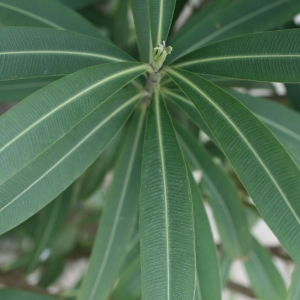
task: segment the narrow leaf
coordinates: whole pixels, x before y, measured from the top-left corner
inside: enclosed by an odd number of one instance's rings
[[[285,299],[288,300],[298,300],[300,297],[300,267],[296,265],[295,266],[294,271],[293,273],[291,285],[290,285],[287,298]]]
[[[59,298],[57,298],[48,296],[40,294],[36,294],[23,291],[19,290],[9,289],[0,289],[0,295],[1,299],[10,300],[21,300],[19,299],[26,300],[54,300]]]
[[[1,69],[0,80],[27,78],[32,77],[59,76],[66,75],[87,67],[104,63],[124,61],[134,61],[131,57],[116,47],[101,40],[72,32],[51,29],[31,28],[18,28],[10,27],[10,28],[0,28],[0,37],[1,41],[0,50],[0,59]]]
[[[174,60],[183,55],[213,42],[233,37],[244,34],[260,31],[271,30],[291,20],[300,10],[300,3],[296,0],[263,0],[257,1],[239,0],[228,4],[229,0],[225,1],[216,0],[211,3],[213,14],[209,11],[201,11],[194,16],[169,42],[175,48],[170,59]]]
[[[167,110],[159,91],[155,90],[152,97],[147,124],[144,149],[142,176],[142,185],[140,211],[140,232],[143,300],[158,299],[180,300],[185,299],[193,299],[195,291],[195,248],[193,222],[193,212],[188,177],[184,160]]]
[[[287,292],[282,278],[280,274],[274,265],[271,257],[267,250],[262,247],[254,238],[253,241],[253,246],[252,250],[250,254],[249,260],[244,263],[246,270],[251,282],[252,287],[256,296],[262,300],[280,300],[285,299]]]
[[[221,280],[223,289],[225,286],[226,288],[227,283],[229,279],[229,275],[230,269],[232,262],[232,260],[226,255],[224,251],[223,250],[220,254],[220,266]]]
[[[152,43],[155,47],[158,43],[162,44],[167,39],[170,28],[172,21],[174,11],[176,2],[176,0],[147,0],[148,4],[150,21],[151,29]]]
[[[292,29],[286,30],[245,35],[222,41],[206,46],[186,55],[175,62],[174,67],[182,68],[192,72],[203,74],[209,74],[234,78],[262,81],[289,82],[300,82],[299,68],[300,58],[300,45],[298,41],[300,38],[300,29]]]
[[[2,233],[17,225],[32,215],[56,197],[84,171],[85,171],[103,150],[122,126],[132,111],[135,105],[142,95],[137,94],[135,90],[119,94],[115,97],[109,98],[130,81],[146,71],[147,66],[139,63],[112,63],[85,69],[60,80],[37,92],[10,110],[0,118],[0,128],[5,129],[0,131],[0,197],[1,201],[0,210],[1,217],[0,232]],[[19,183],[16,187],[15,182]]]
[[[300,239],[300,208],[299,204],[300,184],[300,171],[284,148],[263,124],[244,106],[236,99],[208,81],[194,74],[184,71],[171,69],[167,69],[168,74],[178,85],[195,105],[204,121],[205,121],[232,165],[244,186],[255,203],[258,210],[295,262],[300,263],[299,243]]]
[[[107,197],[107,202],[100,223],[89,264],[88,270],[79,293],[78,300],[106,300],[116,280],[126,255],[126,249],[131,237],[134,227],[137,215],[140,192],[140,185],[144,128],[146,111],[144,107],[140,107],[133,117],[127,134],[127,138],[123,146],[123,150],[116,165],[114,178]]]
[[[248,229],[248,225],[246,221],[246,217],[241,204],[236,187],[230,179],[222,170],[222,169],[213,162],[212,158],[206,150],[198,144],[194,137],[186,130],[177,124],[176,129],[180,138],[180,143],[188,161],[193,170],[201,170],[203,173],[203,178],[209,189],[210,195],[210,204],[213,210],[218,228],[221,237],[224,250],[229,257],[233,259],[247,256],[250,248],[250,234]]]
[[[190,170],[189,171],[189,179],[192,196],[194,216],[195,239],[196,251],[197,285],[196,292],[200,293],[199,299],[212,300],[221,300],[221,290],[220,273],[216,249],[213,238],[209,222],[205,210],[202,197]]]
[[[233,91],[228,92],[240,101],[256,115],[273,133],[283,145],[290,153],[294,160],[300,167],[300,114],[282,105],[275,102],[260,98],[253,97],[249,95],[243,94]]]
[[[0,0],[0,23],[5,26],[20,26],[52,28],[63,30],[68,30],[92,36],[105,41],[109,40],[101,34],[95,27],[73,10],[62,4],[56,1],[26,0],[27,1],[19,0]]]
[[[142,61],[150,63],[152,60],[152,55],[153,47],[151,33],[150,22],[149,15],[148,0],[131,0],[131,7],[133,15],[134,20],[136,37],[140,55]]]

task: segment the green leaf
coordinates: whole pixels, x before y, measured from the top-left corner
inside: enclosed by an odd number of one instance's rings
[[[226,255],[224,251],[221,251],[220,258],[220,266],[221,280],[223,289],[225,286],[226,288],[227,283],[229,279],[229,274],[232,262],[232,260]]]
[[[113,300],[134,300],[141,299],[142,294],[141,283],[141,269],[140,256],[138,255],[126,269],[121,275],[117,286],[113,292],[110,297]]]
[[[195,240],[196,250],[197,286],[196,293],[200,293],[199,299],[212,300],[221,300],[221,287],[219,266],[216,249],[213,238],[209,222],[205,210],[202,197],[196,183],[190,170],[188,170],[189,175],[189,179],[192,196],[194,216]]]
[[[270,132],[255,116],[236,99],[208,81],[194,74],[184,71],[167,68],[167,73],[178,85],[195,105],[203,119],[205,121],[232,165],[240,179],[255,203],[258,210],[271,229],[279,239],[281,243],[296,262],[300,263],[299,245],[300,241],[300,209],[299,205],[300,183],[300,171],[284,148]]]
[[[152,43],[150,23],[149,15],[148,0],[131,0],[131,7],[133,15],[134,20],[136,37],[140,55],[142,61],[151,63],[152,59],[152,52],[154,47]]]
[[[59,0],[59,1],[68,6],[74,9],[79,9],[92,4],[96,2],[96,0]]]
[[[203,74],[209,74],[234,78],[262,81],[291,82],[300,82],[300,75],[298,65],[300,62],[300,46],[298,42],[300,35],[300,29],[292,29],[279,31],[250,34],[229,39],[209,45],[194,51],[177,60],[173,66],[178,68],[182,68],[192,72]]]
[[[172,21],[174,11],[176,2],[176,0],[147,0],[148,4],[150,23],[151,28],[152,44],[155,46],[162,43],[167,40],[168,35]]]
[[[288,96],[292,103],[294,108],[299,111],[300,111],[300,85],[296,84],[286,84],[286,88],[287,90]]]
[[[35,294],[19,290],[9,289],[0,289],[0,295],[1,299],[10,300],[18,300],[22,299],[23,300],[53,300],[58,299],[58,298],[46,296],[41,294]]]
[[[105,41],[109,40],[101,34],[95,27],[73,10],[58,2],[54,1],[28,0],[25,1],[21,0],[0,0],[0,22],[2,26],[21,26],[36,27],[53,28],[61,30],[68,30],[92,36]]]
[[[140,193],[142,156],[146,109],[143,105],[137,111],[133,117],[128,131],[127,138],[123,146],[123,150],[116,166],[114,178],[107,197],[107,203],[104,208],[89,264],[88,270],[79,293],[78,300],[106,300],[116,280],[126,256],[126,249],[132,235],[137,216]]]
[[[187,130],[176,124],[176,130],[178,134],[181,146],[189,163],[193,170],[201,170],[203,173],[203,179],[208,187],[210,194],[210,205],[211,205],[222,241],[223,248],[227,255],[232,259],[246,257],[250,249],[250,236],[245,214],[239,198],[237,190],[233,183],[220,167],[213,162],[212,158],[209,154],[195,139]]]
[[[253,32],[269,30],[284,24],[293,18],[300,10],[300,4],[298,0],[255,0],[251,1],[245,0],[239,0],[229,5],[227,0],[220,2],[219,0],[212,3],[213,9],[213,15],[210,11],[206,12],[199,11],[174,37],[170,42],[174,49],[171,59],[173,60],[183,55],[213,42]]]
[[[273,133],[277,138],[290,153],[294,160],[300,167],[300,114],[282,105],[275,102],[260,98],[253,97],[249,95],[243,94],[233,91],[228,91],[230,94],[240,101],[256,115]]]
[[[271,257],[267,250],[262,247],[254,238],[253,240],[253,246],[252,250],[250,254],[249,260],[244,263],[247,273],[251,282],[252,287],[255,294],[259,299],[264,300],[280,300],[285,299],[287,292],[282,278],[280,274],[274,265]]]
[[[27,273],[33,272],[37,267],[39,263],[44,261],[49,257],[41,258],[43,251],[49,251],[49,255],[51,254],[49,246],[51,242],[55,239],[60,232],[63,225],[65,221],[71,205],[73,193],[73,184],[68,188],[55,199],[55,200],[45,207],[42,216],[37,224],[37,233],[35,239],[35,244],[33,249],[31,255],[27,269]]]
[[[174,300],[193,299],[195,291],[195,247],[192,203],[187,172],[183,156],[178,143],[174,129],[164,102],[157,89],[153,93],[148,117],[145,140],[142,173],[142,185],[140,211],[140,233],[143,300],[158,299],[170,299]]]
[[[34,77],[60,76],[69,74],[87,67],[104,63],[124,61],[134,61],[131,57],[116,47],[103,41],[83,35],[71,32],[51,29],[31,28],[20,28],[13,27],[9,28],[0,28],[0,35],[1,42],[0,49],[0,59],[1,69],[0,80],[15,79]]]
[[[288,296],[287,296],[286,300],[298,300],[300,297],[300,283],[299,285],[300,279],[300,267],[296,265],[295,264],[294,273],[293,271],[292,281],[288,292]]]
[[[1,201],[0,208],[1,219],[0,224],[0,234],[19,224],[36,212],[56,197],[77,178],[81,173],[85,171],[109,143],[122,126],[132,111],[136,103],[143,96],[135,91],[120,93],[115,97],[109,98],[130,81],[146,71],[149,66],[138,63],[111,63],[85,69],[60,80],[35,93],[0,117],[0,128],[6,128],[0,131],[0,197]],[[16,187],[15,182],[19,183]]]

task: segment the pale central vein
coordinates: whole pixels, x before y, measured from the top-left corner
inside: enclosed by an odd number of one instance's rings
[[[92,290],[88,299],[93,299],[97,290],[99,284],[109,256],[113,241],[115,237],[117,227],[120,217],[121,211],[123,207],[124,202],[126,193],[128,189],[129,182],[131,173],[133,168],[134,161],[138,146],[139,139],[142,131],[143,123],[145,113],[144,109],[140,116],[132,149],[125,176],[124,182],[121,193],[116,213],[114,219],[112,228],[110,236],[105,253],[103,259],[103,263],[102,263],[95,282],[93,286]]]
[[[157,126],[158,134],[159,148],[161,160],[162,168],[163,185],[164,189],[164,198],[165,214],[166,236],[166,249],[167,271],[167,299],[170,300],[170,263],[169,250],[170,252],[169,245],[169,231],[168,200],[167,192],[166,185],[167,187],[166,176],[165,163],[162,137],[160,115],[159,100],[159,92],[157,89],[155,92],[155,102],[156,114]]]
[[[94,84],[80,92],[76,94],[72,97],[68,99],[64,102],[43,116],[32,124],[6,144],[1,148],[0,149],[0,153],[8,147],[25,134],[44,120],[46,119],[54,113],[74,100],[88,92],[110,80],[121,76],[134,71],[139,71],[137,70],[141,69],[145,67],[143,66],[139,67],[136,67],[114,74],[103,79]]]
[[[263,162],[262,160],[256,151],[252,146],[248,140],[235,124],[225,112],[217,105],[214,102],[211,98],[194,84],[179,74],[175,71],[171,69],[168,69],[168,72],[174,74],[189,85],[198,92],[223,116],[242,139],[254,155],[269,177],[287,205],[290,210],[299,224],[300,224],[300,220],[293,208],[289,202],[285,194],[268,168]]]

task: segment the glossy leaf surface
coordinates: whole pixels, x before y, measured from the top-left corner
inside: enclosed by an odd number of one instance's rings
[[[95,38],[67,31],[37,28],[20,28],[10,27],[0,29],[0,37],[1,41],[0,48],[0,59],[1,69],[0,80],[27,78],[30,77],[40,77],[59,76],[66,75],[87,67],[104,63],[123,61],[134,61],[131,57],[116,47],[110,44]]]
[[[192,203],[187,172],[182,153],[180,149],[172,123],[161,95],[156,89],[152,96],[148,118],[145,139],[142,174],[142,185],[140,211],[140,229],[143,300],[162,299],[170,299],[174,300],[193,299],[195,291],[195,247]]]
[[[249,33],[273,29],[291,20],[300,10],[300,3],[296,0],[255,0],[251,1],[245,0],[231,1],[225,0],[216,0],[206,6],[212,6],[209,10],[206,7],[201,11],[195,14],[191,20],[170,40],[170,44],[174,47],[174,51],[169,59],[173,60],[178,57],[211,43],[221,40]]]
[[[124,95],[120,94],[106,102],[106,100],[134,78],[146,71],[147,66],[139,63],[112,63],[89,68],[78,72],[60,80],[44,89],[37,92],[16,106],[0,118],[0,127],[8,129],[1,132],[0,157],[1,166],[0,177],[0,195],[1,201],[0,212],[1,216],[0,231],[2,233],[23,221],[51,201],[76,179],[99,155],[123,125],[141,96],[135,90]],[[17,180],[18,186],[14,185]]]
[[[247,272],[253,289],[255,294],[259,299],[264,300],[280,300],[285,299],[286,295],[286,289],[282,278],[272,261],[271,255],[253,238],[253,246],[252,250],[250,254],[249,260],[244,263]]]
[[[222,241],[222,245],[228,256],[233,259],[247,256],[250,246],[250,235],[248,229],[248,225],[246,221],[246,217],[239,199],[237,190],[233,183],[219,166],[216,165],[209,154],[195,139],[189,132],[180,126],[176,126],[176,129],[179,134],[181,146],[189,163],[193,170],[201,170],[203,173],[203,179],[207,185],[210,193],[209,197],[211,205]]]
[[[101,34],[95,27],[73,10],[58,2],[54,1],[28,0],[25,1],[21,0],[0,0],[0,24],[7,26],[19,26],[36,27],[53,28],[61,30],[69,30],[88,35],[93,36],[99,39],[108,41],[108,39]]]
[[[88,270],[83,282],[78,299],[87,300],[106,300],[116,280],[126,255],[126,249],[132,235],[137,216],[140,193],[142,156],[146,109],[143,107],[138,109],[131,122],[124,145],[115,169],[115,173],[112,184],[108,193],[106,203],[100,223],[89,264]]]
[[[174,63],[174,67],[183,68],[194,73],[208,74],[235,78],[262,81],[289,82],[300,82],[300,76],[298,71],[300,62],[300,45],[298,41],[300,38],[300,29],[285,30],[245,35],[222,41],[203,47],[188,54],[178,60]]]
[[[255,203],[258,210],[290,255],[296,262],[300,262],[299,244],[300,238],[300,205],[299,201],[300,187],[300,171],[284,148],[263,124],[246,108],[237,100],[213,84],[194,74],[181,70],[167,69],[168,75],[174,80],[196,107],[234,168],[237,174]]]

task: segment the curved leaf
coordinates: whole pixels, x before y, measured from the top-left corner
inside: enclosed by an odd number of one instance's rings
[[[294,160],[300,167],[300,114],[282,105],[275,102],[260,98],[253,97],[249,95],[243,94],[233,91],[227,91],[233,96],[240,101],[256,115],[273,133],[277,138],[290,153]]]
[[[19,290],[9,289],[0,289],[0,295],[1,299],[10,300],[21,300],[19,299],[26,300],[54,300],[59,298],[57,298],[39,294],[35,294]]]
[[[116,47],[103,41],[90,37],[72,32],[51,29],[31,28],[22,28],[10,27],[10,28],[0,28],[0,37],[1,41],[0,48],[0,59],[1,69],[0,80],[27,78],[28,77],[36,77],[59,76],[66,75],[87,67],[104,63],[123,61],[134,61],[131,57]]]
[[[300,62],[300,46],[298,42],[300,38],[300,29],[286,30],[251,34],[237,37],[212,44],[194,51],[177,60],[173,66],[178,68],[182,68],[192,72],[203,74],[209,74],[228,77],[261,81],[290,82],[300,82],[300,75],[298,66]]]
[[[137,215],[140,192],[140,185],[142,158],[143,140],[146,109],[141,106],[135,114],[131,123],[127,134],[127,138],[123,146],[123,150],[116,165],[114,178],[107,197],[107,203],[104,208],[89,264],[89,267],[79,294],[78,299],[89,300],[106,300],[116,280],[126,255],[126,249],[132,235]]]
[[[142,62],[152,62],[152,53],[153,49],[151,33],[150,22],[149,15],[148,0],[131,0],[131,7],[133,15],[134,20],[136,37],[140,55]]]
[[[262,300],[280,300],[285,299],[287,292],[282,278],[280,274],[274,265],[271,257],[267,250],[262,247],[254,238],[253,241],[253,246],[252,250],[250,254],[249,260],[244,263],[246,270],[251,282],[252,287],[256,296]]]
[[[202,13],[201,11],[194,16],[176,35],[170,42],[174,49],[170,59],[174,60],[178,57],[202,47],[207,44],[236,36],[253,32],[269,30],[281,25],[291,20],[300,10],[300,4],[298,0],[239,0],[228,6],[228,1],[219,1],[215,1],[214,14],[206,17],[207,12]]]
[[[296,265],[295,264],[294,273],[293,271],[292,281],[288,292],[288,296],[287,296],[286,300],[298,300],[300,297],[300,283],[299,285],[300,279],[300,267]]]
[[[152,44],[155,46],[160,43],[161,44],[167,39],[170,28],[172,21],[174,11],[176,2],[176,0],[147,0],[148,4],[150,22],[151,28]]]
[[[212,300],[221,300],[221,289],[220,274],[217,254],[210,226],[205,210],[201,194],[190,170],[188,170],[189,175],[189,179],[192,196],[194,216],[195,239],[196,251],[197,285],[196,292],[200,293],[199,299]]]
[[[284,148],[270,132],[249,110],[233,97],[203,78],[191,73],[177,69],[168,69],[167,73],[177,84],[194,104],[211,131],[234,168],[237,174],[255,203],[260,213],[291,256],[296,262],[300,264],[300,254],[299,250],[300,244],[300,207],[299,203],[300,185],[300,171]]]
[[[233,183],[220,167],[215,164],[210,156],[203,147],[200,146],[187,130],[178,125],[175,127],[179,136],[181,146],[189,163],[193,170],[201,170],[203,173],[203,179],[207,185],[210,192],[210,205],[211,205],[222,241],[223,248],[227,255],[232,259],[246,257],[250,249],[250,234],[249,232],[245,214],[239,198],[237,190]]]
[[[5,26],[23,26],[36,27],[53,28],[61,30],[68,30],[92,36],[105,41],[109,40],[101,34],[95,27],[73,10],[58,2],[54,1],[28,0],[25,1],[21,0],[0,0],[0,23]]]
[[[229,279],[229,274],[232,262],[232,260],[226,255],[224,251],[222,251],[220,255],[220,266],[221,280],[223,289],[225,286],[226,288],[227,283]]]
[[[145,140],[142,173],[142,183],[140,213],[141,264],[142,268],[142,287],[144,300],[161,299],[176,300],[193,299],[195,291],[195,247],[192,203],[186,166],[167,110],[158,90],[153,93],[148,117]]]
[[[138,63],[112,63],[85,69],[60,80],[37,92],[16,106],[0,118],[0,167],[0,212],[1,216],[0,227],[1,234],[15,226],[29,217],[51,201],[76,179],[97,157],[104,149],[127,119],[138,100],[142,96],[134,91],[122,93],[106,101],[110,97],[130,81],[146,71],[148,66]],[[17,180],[18,186],[14,185]]]

